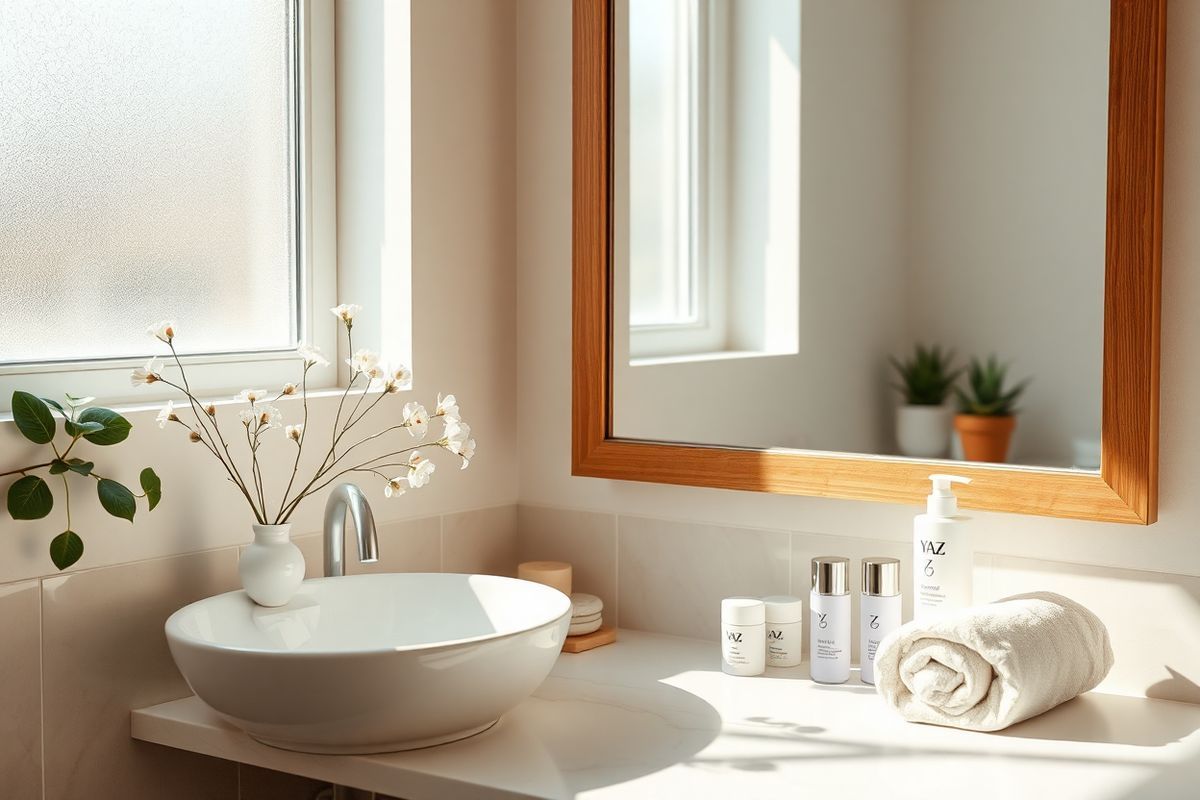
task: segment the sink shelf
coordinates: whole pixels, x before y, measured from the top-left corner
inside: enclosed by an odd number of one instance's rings
[[[616,644],[580,655],[562,654],[544,685],[491,729],[469,739],[434,748],[382,755],[310,755],[264,746],[221,719],[198,698],[189,697],[132,712],[131,728],[135,739],[414,800],[532,797],[586,799],[687,797],[866,796],[885,784],[889,798],[956,796],[969,790],[1000,797],[1053,795],[1058,798],[1168,798],[1188,796],[1200,782],[1200,706],[1093,692],[1000,734],[983,734],[905,723],[884,706],[871,688],[856,681],[832,688],[810,682],[803,667],[760,678],[736,678],[720,674],[718,644],[624,630]]]

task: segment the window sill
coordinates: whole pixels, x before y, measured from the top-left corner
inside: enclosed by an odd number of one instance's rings
[[[131,402],[107,404],[98,401],[91,405],[99,405],[125,415],[135,415],[146,412],[157,412],[165,403],[167,399],[175,400],[178,407],[187,408],[186,399],[181,404],[179,395],[168,398],[142,402]],[[310,402],[322,400],[326,398],[340,398],[345,391],[345,387],[329,387],[309,390],[307,397]],[[205,404],[211,403],[219,408],[245,404],[226,395],[219,397],[200,397],[200,401]],[[285,407],[301,402],[302,396],[298,394],[269,401]],[[13,422],[12,411],[0,411],[0,426]],[[367,390],[367,396],[372,397],[383,393],[382,386]],[[361,388],[350,391],[355,398],[361,392]],[[402,392],[412,392],[411,388],[398,390]]]
[[[631,358],[628,364],[632,367],[658,366],[672,364],[681,364],[703,362],[713,362],[791,356],[796,353],[779,351],[715,351],[709,352],[663,356],[648,356]]]

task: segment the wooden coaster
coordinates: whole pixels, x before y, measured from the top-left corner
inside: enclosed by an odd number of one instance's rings
[[[617,637],[616,628],[611,626],[603,626],[599,629],[588,634],[566,637],[562,651],[568,653],[578,653],[593,649],[597,647],[615,642]]]

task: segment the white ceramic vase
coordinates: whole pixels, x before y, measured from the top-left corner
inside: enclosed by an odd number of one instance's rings
[[[898,408],[896,418],[896,435],[900,453],[906,456],[918,458],[946,458],[951,442],[953,409],[946,406],[914,405],[906,405]]]
[[[290,539],[290,524],[276,525],[253,524],[254,540],[241,554],[238,567],[243,587],[249,597],[260,605],[270,607],[282,606],[289,602],[305,577],[305,564],[302,552]]]

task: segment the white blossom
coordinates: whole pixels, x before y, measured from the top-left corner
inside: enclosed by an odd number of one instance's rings
[[[436,416],[444,417],[448,420],[455,420],[460,419],[460,411],[454,394],[449,394],[443,397],[439,392],[435,415]]]
[[[424,406],[414,401],[406,404],[402,410],[403,418],[403,425],[408,428],[410,435],[417,438],[424,438],[429,420],[429,415]]]
[[[164,429],[169,422],[179,420],[174,410],[174,402],[169,399],[158,413],[156,420],[160,429]]]
[[[346,359],[346,363],[350,366],[352,371],[356,373],[361,372],[371,374],[369,373],[378,368],[379,356],[375,353],[367,349],[360,349],[355,352],[352,357]]]
[[[313,366],[324,367],[331,364],[318,347],[311,345],[301,345],[297,350],[297,354],[303,359],[305,366]]]
[[[398,476],[387,481],[384,488],[384,493],[386,498],[398,497],[404,494],[406,490],[403,485],[403,479]]]
[[[428,484],[436,468],[435,464],[431,461],[422,457],[418,451],[414,451],[409,458],[409,470],[407,478],[410,488],[416,489],[424,486]]]
[[[362,310],[362,306],[357,304],[341,304],[330,309],[331,313],[333,314],[349,327],[352,327],[354,316]]]
[[[238,412],[239,418],[243,424],[248,426],[256,422],[257,416],[257,411],[253,408],[246,408],[248,409],[243,409]]]
[[[243,389],[239,394],[234,397],[235,402],[247,402],[253,405],[257,402],[265,399],[267,395],[266,390],[260,389]]]
[[[273,405],[267,404],[263,404],[255,407],[257,414],[257,423],[260,428],[276,428],[282,426],[282,416],[279,410]]]
[[[147,327],[147,334],[165,343],[170,344],[175,336],[177,331],[176,324],[173,320],[164,320]]]
[[[285,428],[285,434],[287,438],[299,442],[304,434],[304,423],[296,423],[298,424],[288,425]]]
[[[283,385],[280,392],[281,396],[288,396],[296,394],[297,389],[296,384],[289,382]]]
[[[476,447],[476,443],[475,439],[471,438],[464,443],[459,453],[462,459],[460,470],[465,470],[469,465],[469,461],[474,455]]]
[[[451,452],[457,454],[461,454],[463,447],[470,437],[470,426],[458,419],[451,418],[446,421],[443,437],[446,443],[444,446]]]
[[[149,360],[144,367],[136,368],[131,372],[131,384],[134,386],[153,383],[161,379],[159,373],[162,366],[161,361],[156,357]]]
[[[384,390],[388,393],[394,393],[403,388],[408,388],[411,380],[411,373],[403,364],[389,367],[383,371],[384,377],[382,385]]]

